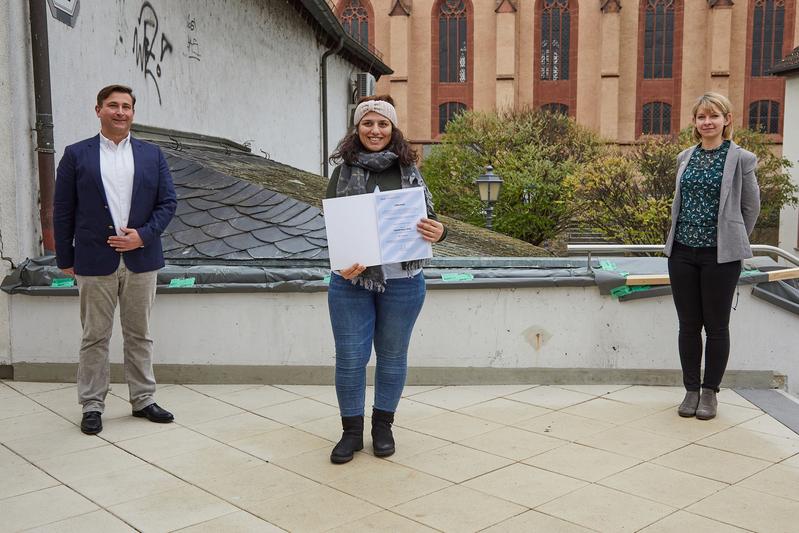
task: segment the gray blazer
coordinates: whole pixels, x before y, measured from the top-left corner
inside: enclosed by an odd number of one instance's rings
[[[755,173],[758,158],[732,141],[725,162],[720,191],[717,240],[717,263],[724,263],[752,257],[749,238],[757,220],[760,210],[760,192]],[[677,158],[678,165],[675,194],[673,202],[671,228],[664,249],[664,254],[670,256],[680,208],[681,194],[681,178],[696,147],[685,149]]]

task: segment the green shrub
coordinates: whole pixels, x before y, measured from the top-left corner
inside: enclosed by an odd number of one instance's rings
[[[565,201],[568,194],[564,183],[567,176],[576,172],[582,165],[603,153],[605,148],[598,136],[563,115],[527,110],[500,113],[464,112],[450,122],[440,144],[435,146],[424,162],[423,173],[435,199],[437,209],[444,214],[477,225],[484,225],[485,218],[474,180],[485,171],[487,164],[505,181],[494,212],[494,228],[501,232],[537,245],[554,237],[570,225],[573,215],[572,205]]]
[[[603,232],[609,238],[627,244],[664,243],[670,227],[671,208],[677,170],[676,159],[680,151],[696,143],[691,136],[691,128],[685,128],[677,138],[663,137],[645,138],[636,149],[624,155],[608,156],[590,163],[579,173],[575,173],[569,178],[570,200],[580,223]],[[792,184],[789,173],[791,162],[774,154],[765,134],[748,130],[739,130],[734,133],[735,141],[758,157],[757,179],[761,190],[761,212],[756,229],[760,236],[774,233],[767,230],[778,225],[779,212],[784,205],[796,205],[797,187]]]

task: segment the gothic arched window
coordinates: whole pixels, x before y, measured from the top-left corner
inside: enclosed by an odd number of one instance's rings
[[[767,76],[774,63],[782,58],[783,38],[785,19],[785,0],[755,0],[753,12],[751,76]]]
[[[567,105],[559,103],[549,103],[541,106],[540,110],[544,112],[548,112],[556,114],[569,115],[569,109]]]
[[[540,80],[569,80],[569,64],[570,42],[571,38],[569,4],[568,0],[544,0],[542,8],[541,25]]]
[[[753,101],[749,106],[748,128],[754,130],[764,133],[775,134],[779,134],[780,112],[780,103],[776,101],[766,100]]]
[[[643,105],[642,114],[642,133],[646,135],[666,135],[671,133],[671,105],[663,102],[651,102]]]
[[[672,71],[674,51],[674,39],[675,17],[674,0],[646,0],[646,7],[644,37],[644,79],[672,78]]]
[[[454,114],[473,106],[473,0],[438,0],[432,3],[431,22],[431,138],[435,139],[442,133]]]
[[[662,135],[676,133],[680,127],[682,57],[683,28],[685,12],[685,0],[639,0],[638,51],[635,137],[643,134]]]
[[[345,31],[365,47],[369,46],[370,6],[363,0],[343,0],[339,5],[339,18]]]
[[[465,111],[467,108],[463,103],[457,102],[447,102],[439,105],[439,133],[444,133],[446,129],[447,124],[458,114]]]
[[[578,57],[577,52],[579,5],[578,0],[538,0],[535,7],[534,30],[538,36],[534,42],[533,67],[533,106],[540,109],[547,109],[574,115],[576,107]]]
[[[467,67],[468,53],[466,8],[464,0],[445,0],[441,2],[438,20],[439,26],[439,81],[449,83],[465,83],[467,79]]]
[[[747,104],[744,108],[744,124],[768,134],[781,135],[784,128],[782,115],[785,107],[785,77],[773,76],[770,71],[778,61],[790,53],[794,45],[793,40],[796,11],[796,1],[776,0],[750,0],[748,4],[747,43],[746,42],[747,60],[744,99]]]

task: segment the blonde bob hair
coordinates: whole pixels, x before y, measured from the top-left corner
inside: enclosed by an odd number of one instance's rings
[[[718,93],[712,92],[707,92],[697,99],[692,109],[693,126],[692,134],[695,141],[701,141],[702,138],[696,126],[696,117],[698,112],[703,110],[717,111],[727,118],[731,113],[731,103],[728,98]],[[733,128],[731,117],[730,122],[724,126],[722,134],[722,139],[729,140],[732,138]]]

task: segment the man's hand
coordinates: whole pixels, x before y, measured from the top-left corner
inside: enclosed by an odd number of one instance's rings
[[[131,228],[124,227],[120,228],[124,235],[122,236],[112,236],[107,239],[108,244],[118,252],[127,252],[139,248],[143,246],[143,242],[138,234],[137,230]]]
[[[69,268],[64,268],[60,269],[61,271],[70,276],[73,277],[75,276],[74,268],[72,267],[67,267]]]

